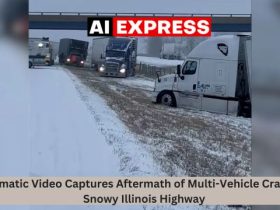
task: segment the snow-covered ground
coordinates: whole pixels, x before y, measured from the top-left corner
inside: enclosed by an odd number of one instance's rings
[[[71,72],[77,76],[91,91],[97,93],[103,97],[111,108],[118,114],[118,118],[134,133],[136,134],[138,139],[150,152],[166,174],[174,176],[183,176],[187,175],[192,176],[242,176],[250,174],[251,152],[251,143],[250,139],[251,129],[251,122],[247,119],[212,113],[178,108],[176,109],[153,104],[150,94],[150,89],[147,89],[145,85],[149,82],[152,88],[152,80],[145,78],[133,77],[124,79],[107,77],[99,77],[97,73],[90,71],[74,68],[70,68]]]
[[[75,76],[68,74],[61,67],[38,67],[34,69],[16,72],[12,70],[8,72],[1,71],[1,102],[0,106],[1,124],[1,144],[6,146],[1,147],[0,176],[7,176],[95,176],[144,175],[161,175],[160,171],[156,172],[151,157],[137,142],[133,136],[101,97],[91,91],[77,80]],[[11,165],[7,164],[6,160],[13,161]]]
[[[155,173],[152,159],[142,146],[137,145],[133,135],[129,133],[125,127],[118,119],[116,115],[106,104],[100,96],[90,93],[77,81],[70,77],[62,68],[48,67],[40,67],[30,70],[22,68],[18,69],[1,68],[0,75],[0,90],[1,94],[0,107],[0,124],[1,128],[0,137],[1,146],[0,157],[0,176],[98,176],[149,175]],[[87,207],[55,207],[37,206],[24,209],[67,209],[83,209]],[[91,207],[91,209],[112,209],[111,205],[106,207]],[[0,209],[23,209],[22,207],[2,207]],[[131,207],[121,206],[113,209],[131,209]],[[144,209],[139,206],[132,209]]]
[[[26,64],[27,58],[23,55],[25,54],[24,50],[9,40],[1,40],[0,45],[0,49],[1,55],[12,55],[15,57],[9,56],[5,56],[1,59],[0,76],[0,151],[0,176],[25,176],[29,174],[30,162],[31,159],[30,154],[29,121],[30,121],[30,99],[28,77],[26,73],[26,69],[22,68],[21,64]],[[15,58],[17,58],[17,62],[19,65],[15,64]]]
[[[163,113],[168,110],[164,107],[154,107],[148,102],[149,98],[142,98],[141,94],[151,90],[154,84],[152,80],[140,78],[132,78],[109,81],[112,88],[116,88],[111,97],[116,98],[125,96],[135,92],[139,92],[139,98],[127,98],[124,105],[115,108],[126,108],[130,109],[127,120],[136,120],[130,123],[132,127],[128,128],[128,124],[124,123],[125,119],[120,119],[119,113],[112,110],[113,105],[108,102],[108,96],[102,97],[101,91],[92,91],[93,89],[83,83],[74,75],[61,67],[39,67],[31,70],[20,67],[17,69],[9,68],[9,62],[13,62],[12,57],[0,71],[0,92],[1,96],[0,105],[0,140],[1,144],[0,151],[0,176],[155,176],[166,175],[159,163],[159,160],[164,160],[168,145],[172,148],[173,143],[167,144],[166,139],[162,139],[162,144],[157,143],[162,134],[168,138],[173,135],[172,131],[163,134],[160,129],[155,131],[146,123],[161,123],[165,126]],[[69,206],[61,206],[7,207],[1,206],[1,210],[8,209],[12,210],[25,209],[43,210],[47,209],[60,210],[99,209],[148,209],[153,210],[164,209],[168,210],[175,209],[201,209],[205,207],[190,207],[182,206],[174,207],[166,206],[162,207],[124,206],[93,206],[89,207]],[[233,133],[241,129],[244,123],[241,119],[240,125],[235,126],[235,119],[226,123],[233,129]],[[148,110],[146,104],[155,115],[150,118],[145,118],[151,113],[144,113]],[[170,110],[170,117],[177,115],[177,111]],[[157,161],[154,156],[158,154],[158,148],[162,152]],[[194,143],[199,147],[204,146],[200,141]],[[103,85],[102,79],[94,81]],[[173,164],[172,169],[176,171],[177,166]],[[134,107],[129,107],[129,103],[133,103]],[[238,152],[242,152],[239,148],[235,148]],[[137,126],[138,130],[131,131]],[[193,119],[198,116],[194,113]],[[250,125],[245,125],[246,130]],[[147,132],[142,132],[145,127]],[[22,63],[26,62],[23,57]],[[153,135],[159,136],[156,139]],[[129,87],[127,90],[123,86]]]
[[[164,175],[159,169],[153,161],[152,157],[143,147],[136,138],[121,121],[118,117],[116,113],[109,108],[105,100],[85,86],[80,81],[76,76],[69,72],[69,75],[72,80],[75,87],[82,101],[85,103],[93,118],[97,123],[99,131],[103,134],[108,145],[112,147],[115,153],[120,161],[120,175],[131,176],[131,175],[140,176],[149,176]]]
[[[136,77],[120,78],[110,78],[100,77],[99,79],[105,82],[109,80],[109,81],[117,83],[121,85],[125,85],[129,87],[136,88],[143,90],[149,91],[153,91],[155,86],[155,80],[150,78],[144,77],[134,76]]]
[[[30,176],[101,176],[146,175],[153,174],[153,166],[148,154],[140,146],[136,144],[133,135],[129,133],[113,112],[109,108],[100,96],[90,92],[73,77],[69,76],[62,68],[48,68],[43,67],[29,71],[29,78],[31,94],[31,137],[30,141],[31,153]],[[30,208],[35,210],[54,209],[74,209],[88,209],[87,207],[73,207],[68,206],[62,207],[50,207],[43,206]],[[98,207],[94,206],[89,209],[112,209],[113,207],[109,206]],[[122,207],[114,207],[116,209],[131,209],[131,207],[124,206]],[[132,209],[142,209],[142,206],[137,206]]]
[[[30,102],[31,114],[31,122],[30,129],[32,161],[31,162],[30,175],[37,176],[100,176],[119,175],[118,170],[119,163],[113,154],[112,149],[107,145],[104,137],[98,128],[97,124],[91,117],[86,107],[79,97],[68,75],[60,69],[52,69],[43,68],[31,70],[29,73],[30,90],[31,98]]]
[[[173,60],[163,59],[155,57],[138,56],[137,57],[137,64],[141,64],[140,63],[144,64],[148,64],[154,66],[160,67],[171,66],[175,66],[180,65],[185,61],[181,60]]]

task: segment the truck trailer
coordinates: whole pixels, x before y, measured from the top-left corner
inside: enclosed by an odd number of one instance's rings
[[[59,45],[59,63],[61,64],[78,66],[83,67],[87,57],[88,49],[88,42],[79,40],[64,38],[66,39],[61,39]]]
[[[106,56],[106,50],[108,42],[110,38],[104,37],[106,38],[100,37],[102,38],[98,37],[99,38],[94,38],[92,41],[91,65],[91,67],[98,71],[101,66],[105,64]]]
[[[105,58],[102,58],[103,62],[100,66],[98,70],[101,76],[120,77],[134,76],[135,72],[136,63],[137,49],[137,39],[133,38],[122,38],[114,37],[108,39],[105,51]],[[97,56],[101,58],[100,53],[99,52]],[[94,48],[93,46],[93,50],[94,52]]]
[[[50,42],[48,37],[44,37],[42,38],[29,38],[29,68],[36,65],[53,65],[54,61],[53,54],[53,50],[51,42]]]
[[[243,35],[225,35],[210,38],[202,42],[189,53],[183,64],[177,66],[177,70],[174,74],[158,77],[155,82],[155,86],[153,94],[153,102],[159,103],[170,106],[178,107],[182,107],[232,115],[250,117],[251,113],[250,80],[251,64],[251,37]]]

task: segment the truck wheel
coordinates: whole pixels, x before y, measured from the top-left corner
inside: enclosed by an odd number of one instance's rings
[[[166,91],[162,93],[159,98],[159,102],[164,105],[174,107],[176,106],[176,100],[174,94],[172,92],[168,92]]]
[[[33,65],[31,61],[29,61],[29,68],[32,68]]]

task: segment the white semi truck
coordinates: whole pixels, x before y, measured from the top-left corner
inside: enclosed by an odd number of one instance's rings
[[[160,103],[170,106],[184,107],[218,113],[250,117],[251,113],[250,87],[251,63],[251,37],[244,35],[224,35],[210,38],[202,42],[191,51],[182,65],[177,66],[177,73],[158,77],[155,82],[155,86],[153,94],[153,102]]]
[[[35,65],[53,65],[54,63],[53,50],[51,42],[50,43],[49,38],[45,37],[41,38],[29,38],[29,68]]]

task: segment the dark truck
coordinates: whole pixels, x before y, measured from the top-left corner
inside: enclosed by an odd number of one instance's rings
[[[133,38],[119,38],[115,37],[117,38],[109,38],[108,42],[107,43],[105,54],[105,60],[103,64],[99,67],[99,72],[101,76],[121,77],[134,76],[135,72],[136,63],[137,49],[137,39]]]
[[[64,38],[66,39],[61,39],[59,45],[59,63],[62,64],[79,66],[83,67],[87,57],[88,49],[88,42],[79,40]]]

